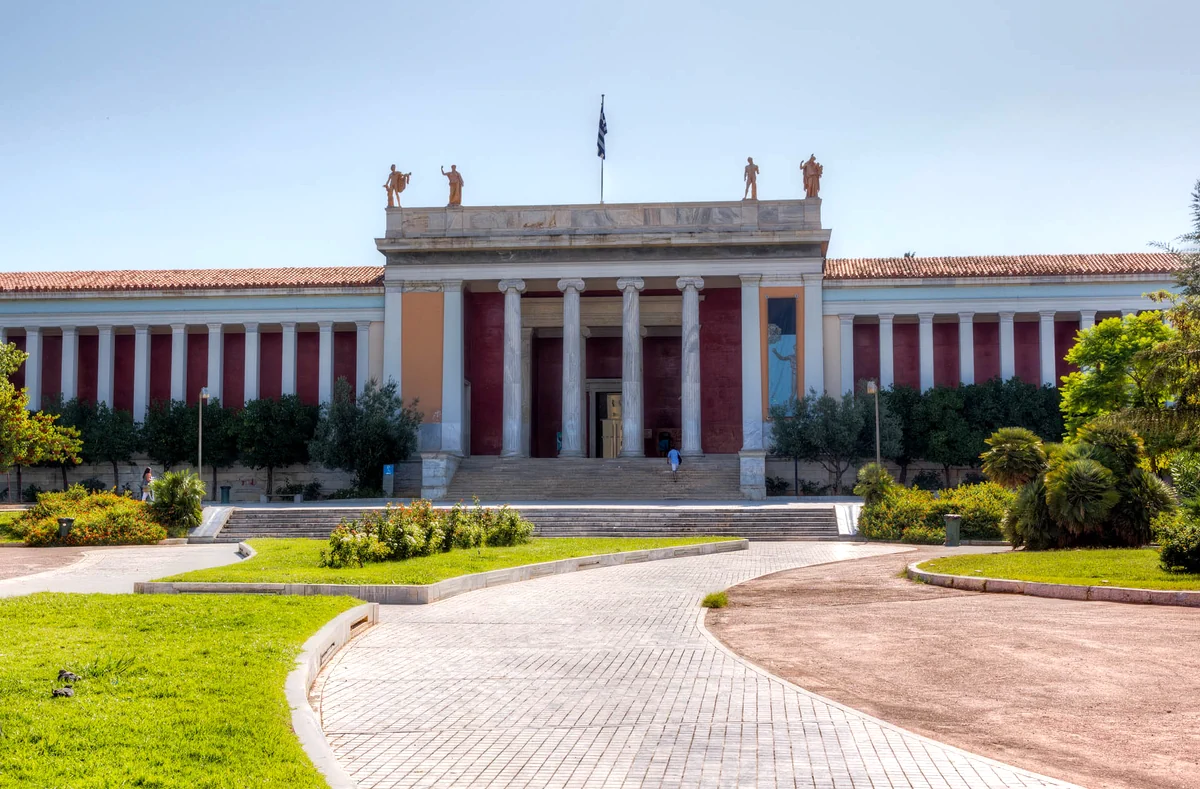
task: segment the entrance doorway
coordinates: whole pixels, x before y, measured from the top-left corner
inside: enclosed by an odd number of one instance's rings
[[[594,393],[595,428],[592,434],[595,438],[594,457],[607,458],[615,458],[619,456],[623,447],[622,418],[621,413],[622,397],[620,392],[602,392]]]

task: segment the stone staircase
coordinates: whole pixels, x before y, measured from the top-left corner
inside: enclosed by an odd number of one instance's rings
[[[729,506],[669,506],[597,505],[540,506],[520,507],[521,513],[535,524],[537,535],[546,537],[723,536],[736,536],[759,540],[834,540],[839,538],[834,506],[761,505]],[[263,537],[326,538],[342,519],[355,519],[367,508],[349,507],[293,508],[237,508],[217,537],[217,542],[234,542]]]
[[[482,501],[604,500],[608,501],[741,500],[739,458],[734,454],[684,459],[676,481],[665,458],[502,458],[495,456],[474,456],[462,461],[449,487],[446,500],[470,502],[476,496]]]

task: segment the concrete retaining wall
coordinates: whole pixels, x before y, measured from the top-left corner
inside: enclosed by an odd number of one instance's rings
[[[1085,601],[1098,601],[1200,607],[1200,591],[1166,590],[1154,590],[1118,587],[1071,585],[952,575],[935,573],[920,569],[915,562],[907,567],[908,578],[935,585],[967,591],[1018,594],[1041,597]]]

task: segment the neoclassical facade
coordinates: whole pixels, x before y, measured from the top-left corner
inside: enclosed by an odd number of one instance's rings
[[[426,493],[444,494],[462,457],[487,454],[508,458],[641,458],[677,445],[684,455],[737,456],[744,496],[762,497],[771,406],[811,390],[843,394],[865,379],[924,388],[1011,377],[1053,385],[1068,371],[1064,356],[1077,331],[1105,317],[1153,307],[1147,293],[1172,287],[1170,256],[1161,254],[1048,255],[1011,257],[826,259],[830,231],[822,226],[820,199],[553,206],[388,208],[384,236],[375,240],[386,265],[373,267],[0,274],[0,334],[31,354],[17,378],[35,404],[54,394],[104,401],[141,419],[155,399],[196,400],[202,386],[227,404],[293,393],[312,403],[329,401],[335,379],[345,377],[360,392],[368,380],[394,380],[424,414],[421,440]]]

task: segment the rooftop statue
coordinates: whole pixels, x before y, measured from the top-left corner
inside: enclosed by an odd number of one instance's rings
[[[743,199],[748,199],[757,200],[757,176],[759,172],[759,167],[754,164],[752,157],[747,157],[748,163],[744,169],[744,180],[746,184],[746,192]]]
[[[450,192],[447,206],[461,206],[462,198],[462,189],[464,181],[461,175],[456,169],[456,165],[452,164],[450,173],[441,168],[442,174],[448,178]]]
[[[397,171],[396,165],[392,164],[390,172],[383,186],[387,192],[388,200],[388,207],[400,207],[400,194],[407,186],[411,177],[411,173],[405,173]]]
[[[811,154],[809,159],[801,167],[803,175],[806,194],[806,198],[817,198],[819,191],[819,182],[823,172],[823,166],[816,161],[815,154]]]

